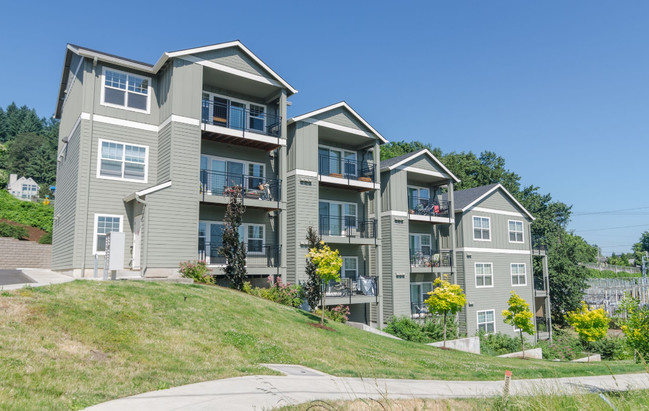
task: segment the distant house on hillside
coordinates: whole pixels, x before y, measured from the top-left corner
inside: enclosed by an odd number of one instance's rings
[[[18,178],[18,174],[10,174],[9,182],[7,188],[8,191],[15,197],[22,200],[31,200],[33,196],[38,196],[39,189],[38,185],[32,178],[22,177]]]

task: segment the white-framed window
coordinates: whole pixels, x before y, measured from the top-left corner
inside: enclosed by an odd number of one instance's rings
[[[490,217],[481,217],[473,216],[473,236],[474,240],[481,241],[491,241],[490,230]]]
[[[245,227],[244,239],[243,240],[246,244],[246,250],[248,254],[264,254],[264,225],[260,224],[246,224]],[[241,229],[240,234],[241,236]]]
[[[486,287],[493,287],[493,268],[492,263],[475,263],[475,280],[477,288]]]
[[[407,186],[408,202],[408,207],[412,210],[416,210],[420,207],[425,207],[429,204],[430,198],[430,189],[426,188],[411,186]]]
[[[144,146],[106,140],[99,139],[97,173],[97,178],[129,181],[147,183],[148,161],[148,147]]]
[[[151,79],[146,77],[140,76],[125,72],[104,67],[102,77],[101,100],[102,105],[141,112],[149,114],[150,110]]]
[[[433,290],[433,282],[418,282],[416,283],[410,283],[411,314],[422,314],[427,312],[427,308],[424,301],[429,298],[428,293]]]
[[[199,223],[198,240],[199,244],[199,251],[205,252],[205,257],[208,263],[215,264],[215,260],[219,260],[218,250],[223,244],[223,233],[225,229],[225,224],[221,221],[213,221],[201,220]],[[243,223],[239,228],[239,240],[246,245],[246,254],[251,255],[263,255],[265,252],[264,248],[265,244],[265,226],[262,224]]]
[[[357,177],[358,171],[357,152],[332,147],[322,146],[322,145],[318,147],[318,153],[319,173],[323,175],[340,174],[344,177]]]
[[[203,103],[202,112],[203,121],[214,125],[241,130],[250,130],[262,132],[266,132],[268,114],[266,106],[251,102],[204,91],[202,94]]]
[[[123,215],[95,214],[95,218],[93,242],[93,254],[104,255],[106,248],[106,234],[110,232],[123,232]]]
[[[477,311],[477,326],[478,330],[486,333],[491,334],[496,332],[495,321],[495,310],[485,310],[483,311]]]
[[[515,220],[508,220],[508,224],[509,242],[512,243],[523,243],[524,241],[523,222]]]
[[[229,187],[236,186],[242,187],[244,191],[251,190],[259,190],[261,184],[266,183],[265,170],[265,165],[261,163],[226,158],[203,154],[200,161],[201,175],[201,181],[204,186],[207,193],[214,195],[224,195]]]
[[[511,273],[511,280],[512,286],[526,286],[526,263],[511,263],[510,267]]]
[[[419,255],[426,256],[430,257],[432,253],[431,238],[431,234],[410,234],[410,248],[411,252],[415,255]]]
[[[343,264],[341,268],[341,278],[348,278],[354,280],[354,281],[358,279],[358,257],[350,257],[342,256]]]
[[[357,229],[357,204],[323,200],[319,202],[319,217],[320,233],[324,235],[341,236],[346,235],[348,229]]]

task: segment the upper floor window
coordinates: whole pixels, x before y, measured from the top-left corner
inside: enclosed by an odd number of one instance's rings
[[[509,242],[516,243],[524,243],[523,230],[523,222],[521,221],[509,220],[508,222]]]
[[[202,92],[202,121],[211,124],[239,130],[250,130],[265,133],[270,131],[269,127],[275,127],[278,120],[277,116],[272,116],[267,113],[267,107],[262,105],[256,104],[243,100],[234,99],[207,92]]]
[[[102,90],[102,104],[110,106],[125,108],[149,113],[149,94],[150,79],[111,69],[104,69],[104,82]]]
[[[346,178],[353,178],[358,175],[357,153],[353,151],[320,146],[318,150],[319,173],[323,175],[341,175]]]
[[[109,141],[99,140],[99,148],[97,177],[100,178],[125,180],[129,181],[146,182],[147,180],[148,147]]]
[[[491,263],[475,263],[475,269],[476,287],[493,287],[493,268]]]
[[[526,265],[523,263],[511,263],[511,270],[512,286],[522,286],[526,285]]]
[[[341,270],[341,277],[350,279],[354,280],[354,281],[358,279],[358,257],[342,257],[343,263]]]
[[[486,310],[482,311],[477,311],[477,321],[478,331],[483,332],[489,334],[495,332],[495,310]]]
[[[490,218],[486,217],[473,217],[473,236],[474,240],[483,241],[490,241],[491,237],[490,236]]]
[[[430,188],[412,187],[407,187],[409,207],[412,210],[416,210],[420,207],[427,207],[430,199]]]

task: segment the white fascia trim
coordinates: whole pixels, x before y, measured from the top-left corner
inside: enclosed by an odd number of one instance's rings
[[[242,43],[239,40],[213,45],[165,53],[154,67],[162,66],[166,60],[166,59],[176,57],[185,57],[190,54],[222,49],[232,47],[238,47],[246,54],[277,80],[281,85],[289,90],[292,94],[296,94],[299,91],[294,88],[280,76],[268,66]]]
[[[348,180],[344,178],[332,177],[330,176],[320,175],[319,179],[324,182],[334,184],[346,186],[351,186],[363,188],[375,189],[380,189],[380,183],[367,182],[355,180]]]
[[[80,117],[84,120],[90,120],[91,117],[90,113],[84,112],[83,111],[80,115]]]
[[[164,183],[162,183],[157,185],[141,191],[135,193],[139,196],[143,196],[154,193],[161,190],[172,186],[172,181],[168,181]]]
[[[74,133],[80,125],[84,113],[81,113],[75,122],[70,132],[66,138],[64,139],[66,140],[63,144],[63,146],[59,152],[57,157],[57,161],[60,161],[63,155],[63,153],[67,147]]]
[[[409,213],[401,211],[392,210],[390,211],[385,211],[381,213],[381,216],[388,216],[403,217],[407,217]]]
[[[154,73],[152,66],[137,63],[132,61],[117,57],[104,54],[99,52],[91,51],[86,49],[73,47],[70,45],[68,45],[68,49],[78,55],[82,57],[86,57],[92,59],[96,58],[101,61],[110,63],[124,67],[132,68],[133,69],[148,73]]]
[[[471,207],[479,202],[499,188],[503,190],[506,195],[533,221],[536,219],[526,208],[521,205],[511,193],[500,184],[498,184],[490,190],[460,210],[464,212],[471,208]]]
[[[93,120],[98,122],[115,125],[127,127],[134,128],[142,130],[154,132],[158,132],[158,126],[144,123],[110,117],[95,114],[92,116]]]
[[[235,137],[242,138],[273,144],[277,144],[281,146],[286,146],[286,140],[278,137],[272,137],[250,131],[247,131],[244,137],[244,131],[210,124],[204,124],[204,130],[217,133],[230,135]]]
[[[289,177],[294,175],[317,178],[317,172],[313,171],[299,169],[295,169],[293,170],[292,170],[287,173],[287,177]]]
[[[454,219],[453,218],[445,217],[429,216],[414,214],[408,214],[409,219],[413,221],[417,221],[434,223],[438,223],[449,224],[454,223]]]
[[[531,255],[531,251],[529,250],[502,249],[490,248],[465,247],[464,247],[462,248],[457,248],[456,251],[461,252],[489,253],[511,254],[524,255]]]
[[[309,112],[301,115],[290,119],[287,124],[291,124],[298,121],[303,121],[308,118],[315,116],[334,109],[342,107],[346,109],[359,121],[373,133],[378,139],[384,143],[388,143],[388,140],[386,139],[366,121],[354,110],[345,102],[343,101],[311,112]]]
[[[281,88],[283,85],[275,80],[269,79],[259,75],[246,72],[242,70],[237,69],[209,61],[204,60],[194,56],[182,56],[181,59],[204,66],[210,68],[239,76],[245,78],[266,84]]]
[[[76,81],[77,76],[80,69],[85,59],[84,58],[80,56],[80,60],[78,65],[74,72],[73,78],[68,87],[67,88],[66,87],[64,100],[62,104],[61,108],[62,110],[65,106],[70,93]]]
[[[158,131],[162,130],[163,128],[172,122],[177,122],[196,126],[200,125],[199,119],[195,119],[187,117],[175,115],[170,115],[169,117],[158,126]]]
[[[418,152],[413,153],[412,155],[393,165],[389,167],[385,167],[382,171],[392,170],[398,167],[422,154],[426,154],[439,166],[457,183],[461,181],[440,161],[427,149],[423,149]]]
[[[469,210],[470,211],[474,211],[488,213],[503,215],[518,217],[526,217],[526,215],[522,213],[518,213],[509,211],[493,209],[480,207],[474,207]]]
[[[329,122],[322,120],[306,119],[302,121],[312,124],[333,129],[341,131],[348,133],[362,136],[367,137],[373,139],[376,137],[371,134],[360,130],[345,126],[339,125]]]
[[[419,168],[413,167],[401,167],[398,169],[405,171],[413,173],[418,174],[433,176],[443,178],[449,178],[449,176],[438,172]]]

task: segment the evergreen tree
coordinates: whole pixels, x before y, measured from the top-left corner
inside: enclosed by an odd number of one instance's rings
[[[305,270],[307,277],[307,281],[303,288],[307,302],[312,309],[315,309],[321,301],[322,295],[322,280],[316,271],[317,268],[312,259],[307,257]],[[319,241],[317,231],[310,225],[307,230],[307,234],[306,238],[308,243],[309,250],[314,249],[319,251],[322,247],[322,245]]]
[[[226,265],[224,268],[225,275],[235,289],[242,290],[247,276],[246,263],[246,253],[245,244],[240,241],[239,232],[239,228],[241,225],[245,208],[242,203],[242,188],[239,186],[233,186],[229,192],[230,200],[226,208],[224,220],[225,226],[222,239],[222,247],[219,248],[218,253],[226,258]]]

